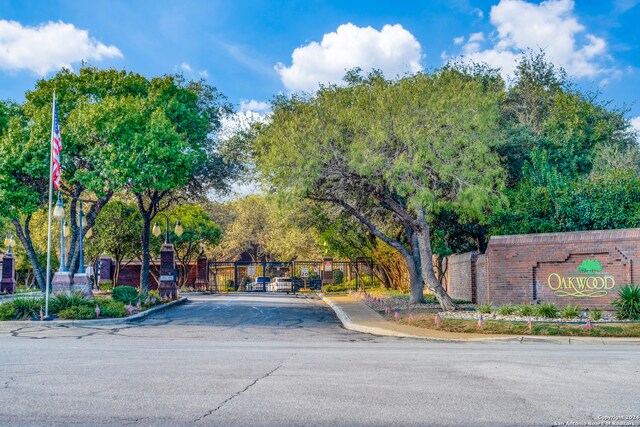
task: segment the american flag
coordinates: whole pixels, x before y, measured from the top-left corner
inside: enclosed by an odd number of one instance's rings
[[[57,115],[57,105],[55,93],[54,92],[53,107],[53,112],[52,145],[52,180],[56,190],[60,189],[61,170],[60,161],[60,154],[62,146],[61,143],[61,137]]]

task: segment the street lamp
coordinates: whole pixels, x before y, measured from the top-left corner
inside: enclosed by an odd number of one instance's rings
[[[7,233],[5,238],[4,240],[4,244],[8,249],[8,253],[11,254],[12,252],[12,247],[15,246],[15,241],[13,237],[10,233]]]
[[[58,194],[58,199],[53,213],[53,217],[61,221],[61,248],[60,267],[59,272],[66,272],[65,255],[65,244],[64,240],[65,234],[65,229],[64,210],[62,198],[60,191]]]
[[[183,234],[183,227],[180,221],[181,220],[177,220],[174,230],[174,234],[179,237]],[[165,215],[161,215],[164,216],[166,221],[165,234],[165,244],[170,244],[169,233],[169,218]],[[155,237],[159,237],[161,233],[161,228],[156,220],[152,229],[152,233]]]
[[[84,219],[84,214],[82,205],[82,201],[80,201],[79,206],[79,225],[80,223],[79,232],[79,261],[78,274],[85,274],[84,258],[83,253],[83,227],[85,222]]]

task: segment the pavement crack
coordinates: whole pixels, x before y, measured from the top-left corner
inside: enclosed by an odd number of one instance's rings
[[[243,389],[227,398],[216,407],[203,415],[194,420],[195,423],[213,414],[220,409],[229,402],[247,391],[255,385],[260,381],[267,378],[278,370],[283,366],[284,362],[279,365],[267,373],[256,379]]]
[[[8,389],[9,385],[9,383],[13,382],[14,381],[15,381],[13,377],[9,377],[9,379],[8,380],[4,382],[4,386],[3,389]]]

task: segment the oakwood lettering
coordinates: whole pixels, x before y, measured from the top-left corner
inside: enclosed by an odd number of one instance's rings
[[[615,285],[615,278],[610,275],[598,275],[562,276],[556,273],[551,273],[548,278],[548,287],[555,292],[553,293],[557,296],[591,297],[591,298],[604,296],[608,294],[608,290],[612,289]]]

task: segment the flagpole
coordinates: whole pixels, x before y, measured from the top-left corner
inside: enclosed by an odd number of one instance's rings
[[[52,225],[52,208],[53,186],[53,143],[55,120],[55,102],[56,100],[55,89],[53,94],[51,135],[50,146],[50,166],[49,183],[48,228],[47,258],[46,275],[45,306],[45,317],[49,317],[49,295],[51,275],[50,276],[51,262],[51,243],[52,235],[51,231]]]

